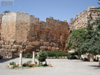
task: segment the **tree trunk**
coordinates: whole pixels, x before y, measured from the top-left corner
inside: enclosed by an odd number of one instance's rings
[[[99,58],[99,68],[100,66],[100,56]]]
[[[94,57],[93,54],[90,54],[89,57],[90,62],[93,62],[94,61]]]

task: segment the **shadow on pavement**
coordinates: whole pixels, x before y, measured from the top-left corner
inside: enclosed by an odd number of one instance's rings
[[[88,65],[91,67],[95,67],[96,69],[100,69],[100,66],[98,65]]]
[[[4,59],[0,59],[0,63],[3,63],[8,61],[11,60],[16,59],[14,58],[2,58]]]

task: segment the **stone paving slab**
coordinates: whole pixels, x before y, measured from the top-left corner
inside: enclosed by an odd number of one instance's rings
[[[0,75],[100,75],[100,67],[98,67],[98,62],[85,62],[78,60],[74,60],[60,59],[47,59],[47,63],[51,62],[49,63],[51,63],[53,67],[39,67],[27,69],[8,69],[7,66],[8,63],[13,61],[18,63],[19,59],[17,58],[15,59],[11,59],[6,61],[0,60]],[[23,63],[28,61],[32,59],[27,59],[23,58]]]

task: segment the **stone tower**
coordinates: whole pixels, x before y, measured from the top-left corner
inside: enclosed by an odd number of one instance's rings
[[[10,40],[23,41],[27,41],[28,31],[29,33],[30,27],[30,15],[26,13],[14,12],[10,12],[12,13],[7,13],[7,14],[3,16],[2,21],[1,28],[2,26],[2,30],[1,33],[3,39],[4,37],[4,40]]]

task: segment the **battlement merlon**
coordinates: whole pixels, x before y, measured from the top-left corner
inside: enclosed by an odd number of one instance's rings
[[[39,23],[39,18],[34,17],[36,16],[30,15],[30,23],[35,23],[33,24]]]
[[[60,23],[62,23],[66,24],[64,23],[68,24],[68,22],[66,20],[62,21],[58,20],[60,19],[56,20],[52,18],[54,17],[48,17],[50,18],[45,18],[45,22],[48,23],[54,23],[55,25],[55,22],[58,26],[59,24],[62,25],[64,25]]]
[[[100,8],[92,6],[89,6],[87,11],[90,12],[94,11],[95,12],[100,12]]]
[[[49,17],[48,19],[46,16],[45,21],[46,22],[52,21],[56,21],[60,22],[58,21],[63,22],[67,22],[64,18],[64,21],[60,21],[59,19],[57,20],[53,19],[53,17]]]

